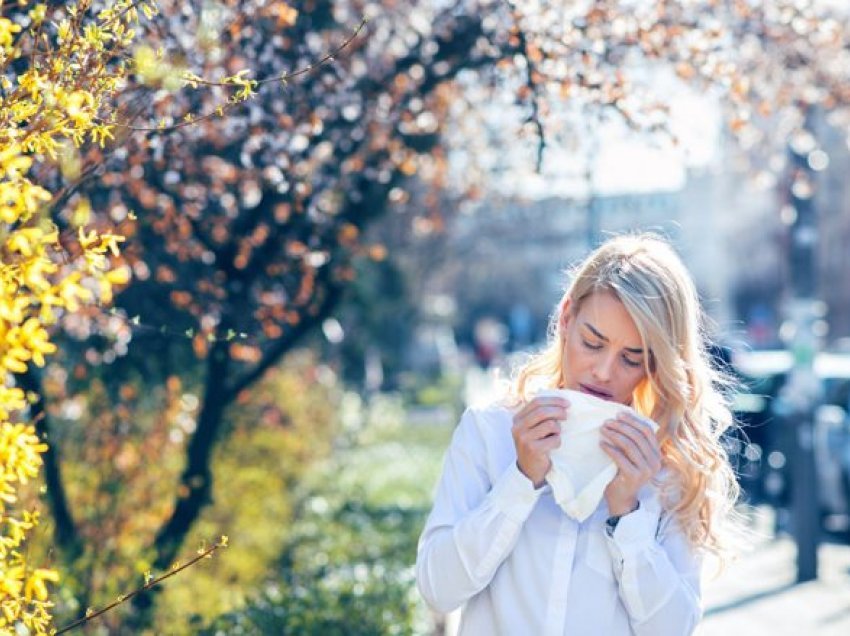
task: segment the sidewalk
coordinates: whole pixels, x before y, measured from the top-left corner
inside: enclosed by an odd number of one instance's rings
[[[752,636],[847,636],[850,632],[850,546],[826,543],[818,548],[819,579],[800,585],[795,584],[795,546],[791,538],[782,536],[778,538],[762,541],[753,551],[729,567],[720,577],[713,580],[705,578],[703,584],[703,598],[705,606],[705,617],[695,636],[725,636],[742,633]]]
[[[722,575],[711,580],[709,573],[703,579],[704,618],[694,636],[730,636],[737,633],[753,636],[850,636],[850,546],[824,542],[818,549],[819,580],[799,585],[795,584],[795,545],[790,537],[782,536],[776,538],[764,538],[753,550],[728,567]],[[446,619],[445,635],[449,636],[457,633],[460,612],[452,612]],[[770,511],[760,509],[758,526],[762,529],[770,527]]]

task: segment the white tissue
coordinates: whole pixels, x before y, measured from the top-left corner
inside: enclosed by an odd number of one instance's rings
[[[552,465],[546,476],[547,482],[551,485],[555,501],[568,515],[581,522],[594,512],[604,495],[605,489],[617,474],[617,466],[600,446],[600,429],[607,420],[613,419],[623,410],[635,412],[628,407],[618,403],[603,400],[584,393],[570,390],[550,390],[539,391],[538,396],[558,396],[566,398],[570,403],[566,420],[561,421],[561,445],[549,453]],[[657,431],[657,425],[652,423],[653,432]],[[648,419],[640,417],[642,421],[649,423]]]

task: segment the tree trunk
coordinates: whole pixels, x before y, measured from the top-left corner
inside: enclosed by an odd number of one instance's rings
[[[171,566],[192,525],[199,515],[203,507],[211,501],[212,479],[210,459],[228,402],[224,388],[230,362],[226,342],[218,341],[212,347],[208,360],[204,399],[196,429],[187,448],[187,463],[181,478],[175,507],[171,516],[159,532],[154,544],[158,554],[154,566],[160,570]]]
[[[43,396],[39,373],[36,369],[29,368],[25,373],[15,376],[16,382],[20,388],[37,396],[36,400],[31,403],[30,409],[38,437],[48,445],[48,449],[42,455],[44,468],[43,473],[48,504],[54,523],[54,539],[66,562],[71,563],[82,555],[82,545],[68,503],[62,480],[58,445],[50,436],[50,427]]]
[[[174,510],[157,535],[154,544],[157,556],[153,566],[161,572],[168,569],[175,560],[189,531],[205,505],[211,502],[212,478],[210,459],[223,418],[224,413],[229,401],[224,389],[230,361],[226,342],[217,341],[212,347],[208,358],[204,397],[196,429],[187,447],[187,462],[178,487]],[[152,625],[156,588],[133,598],[133,605],[137,612],[128,621],[134,630],[140,631]]]

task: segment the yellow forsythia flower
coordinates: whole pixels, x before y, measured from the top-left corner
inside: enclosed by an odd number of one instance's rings
[[[74,217],[81,254],[69,259],[55,226],[50,223],[44,207],[54,196],[29,178],[36,156],[49,156],[71,176],[77,170],[75,149],[88,139],[103,145],[114,137],[109,109],[129,72],[127,66],[112,61],[129,57],[138,17],[137,0],[107,0],[96,17],[89,13],[90,3],[65,4],[61,20],[44,2],[30,4],[28,30],[5,17],[0,17],[0,62],[8,72],[0,78],[4,98],[0,103],[0,284],[0,377],[7,378],[0,386],[0,536],[0,635],[24,632],[41,636],[53,632],[48,584],[59,582],[58,572],[29,565],[22,546],[38,522],[37,515],[17,510],[20,486],[38,477],[46,447],[31,423],[14,421],[28,405],[25,393],[9,381],[13,373],[23,373],[32,365],[44,366],[47,356],[57,351],[47,328],[62,313],[76,312],[93,301],[109,302],[113,286],[127,283],[130,271],[125,265],[115,268],[109,258],[118,256],[122,237],[90,227],[90,208],[78,209]],[[143,10],[150,13],[152,8],[142,3]]]

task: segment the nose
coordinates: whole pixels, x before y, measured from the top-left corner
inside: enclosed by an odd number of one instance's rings
[[[612,354],[599,356],[593,368],[593,374],[595,379],[601,383],[605,383],[610,382],[616,360],[616,356]]]

